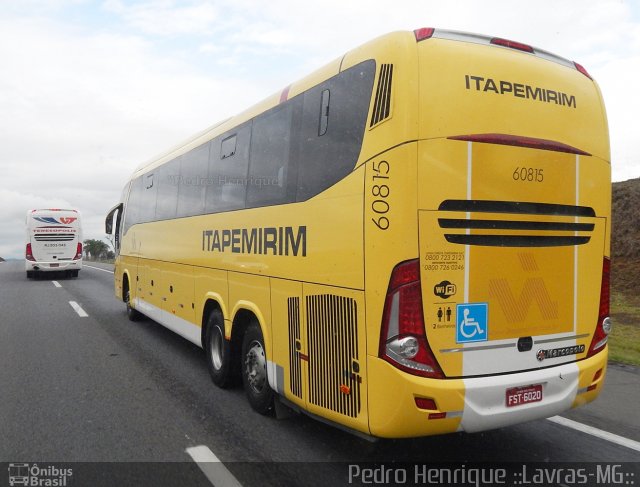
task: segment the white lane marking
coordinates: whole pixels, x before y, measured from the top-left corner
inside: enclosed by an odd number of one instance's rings
[[[60,283],[57,281],[52,281],[53,285],[58,288],[62,287]]]
[[[88,315],[78,303],[74,301],[68,301],[71,306],[80,317],[88,317]]]
[[[83,264],[83,267],[86,267],[94,269],[105,272],[109,273],[114,274],[114,271],[109,271],[111,270],[104,269],[97,267],[85,264]]]
[[[189,454],[212,484],[218,487],[243,487],[233,475],[215,455],[208,447],[204,445],[188,448],[184,451]]]
[[[627,438],[602,430],[559,416],[553,416],[555,417],[546,418],[550,421],[560,425],[574,429],[605,440],[640,452],[640,442]]]

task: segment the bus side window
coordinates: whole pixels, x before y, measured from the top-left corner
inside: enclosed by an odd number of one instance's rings
[[[305,201],[330,187],[348,175],[354,168],[361,150],[376,69],[375,61],[369,60],[347,69],[318,86],[311,89],[304,93],[302,119],[300,124],[299,153],[299,164],[297,180],[297,201]],[[331,118],[329,129],[329,114]]]
[[[223,140],[221,146],[221,153],[220,158],[225,159],[233,156],[236,152],[236,140],[237,138],[235,134]]]
[[[157,201],[155,209],[155,220],[171,219],[176,217],[180,176],[181,156],[160,166],[157,171],[158,175],[157,178],[158,182],[157,195]]]
[[[125,205],[125,219],[123,227],[123,236],[131,226],[137,223],[141,222],[141,214],[142,194],[144,190],[143,181],[143,176],[141,176],[132,181],[129,195]],[[154,209],[155,207],[155,201],[154,203]]]
[[[247,184],[247,176],[249,161],[249,153],[251,138],[251,120],[233,130],[235,131],[230,135],[226,134],[221,137],[220,151],[210,150],[209,167],[209,179],[210,183],[207,187],[205,211],[209,213],[239,209],[244,209]]]
[[[285,203],[287,198],[287,172],[290,155],[292,114],[294,105],[289,101],[255,118],[253,123],[249,175],[247,182],[247,207],[255,207]]]
[[[156,196],[157,190],[157,173],[155,172],[143,175],[142,187],[139,201],[137,202],[138,208],[138,222],[144,222],[153,221],[155,218]]]
[[[180,170],[180,175],[177,181],[178,185],[178,194],[177,217],[199,215],[203,213],[205,209],[205,202],[206,190],[208,183],[208,165],[211,143],[207,143],[198,147],[183,155]]]

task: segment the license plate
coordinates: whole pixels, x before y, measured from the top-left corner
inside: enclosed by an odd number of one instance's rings
[[[57,263],[54,263],[50,264],[50,267],[59,267],[59,264]]]
[[[543,395],[543,388],[542,384],[537,384],[528,386],[511,388],[506,390],[506,407],[514,407],[542,401]]]

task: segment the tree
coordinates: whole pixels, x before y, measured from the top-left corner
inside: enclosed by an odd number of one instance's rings
[[[91,239],[86,239],[84,242],[84,251],[87,258],[98,259],[105,257],[109,250],[109,246],[101,240]]]

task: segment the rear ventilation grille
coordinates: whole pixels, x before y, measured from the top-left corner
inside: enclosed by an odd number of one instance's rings
[[[68,241],[72,241],[77,237],[73,234],[35,234],[33,238],[37,241],[48,242]]]
[[[309,346],[309,403],[352,417],[357,417],[361,408],[361,380],[358,352],[357,325],[357,309],[355,299],[325,294],[306,297],[307,317],[307,330]]]
[[[447,241],[454,244],[484,246],[503,247],[544,247],[565,246],[582,245],[590,242],[590,237],[578,237],[532,236],[528,235],[524,236],[502,235],[466,235],[446,234],[445,237]]]
[[[382,64],[379,76],[377,90],[370,125],[371,128],[389,117],[391,113],[391,99],[393,72],[393,64]]]
[[[549,247],[582,245],[590,242],[590,233],[594,231],[595,224],[572,221],[549,221],[510,219],[503,218],[505,214],[537,216],[568,217],[578,217],[595,218],[595,211],[591,207],[524,202],[491,201],[487,200],[445,200],[439,207],[439,211],[451,211],[471,213],[495,213],[503,215],[500,219],[446,218],[438,218],[440,229],[453,230],[467,230],[467,233],[445,233],[444,238],[451,243],[465,245],[508,247]],[[481,233],[477,230],[499,230],[533,232],[526,234],[502,234]],[[570,232],[574,235],[563,234],[559,235],[550,232]],[[476,231],[471,235],[470,230]]]
[[[497,213],[507,213],[541,215],[570,216],[595,217],[595,211],[590,207],[528,202],[495,201],[489,200],[444,200],[439,207],[439,211],[457,211],[474,212]]]
[[[300,299],[297,297],[288,298],[288,316],[289,332],[290,388],[292,394],[302,399],[302,382],[300,348],[301,347],[300,336],[300,314],[299,303]]]

